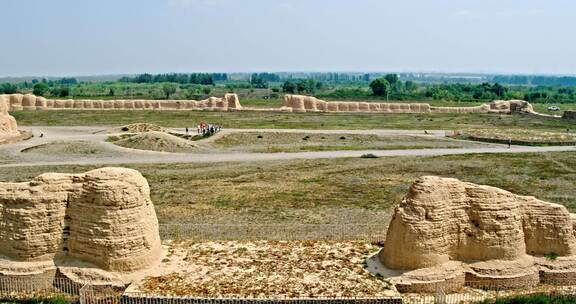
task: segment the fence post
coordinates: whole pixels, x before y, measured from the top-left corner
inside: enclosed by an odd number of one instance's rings
[[[87,296],[88,288],[89,290],[88,284],[85,284],[80,288],[79,293],[79,303],[82,304],[86,304],[90,301],[87,300]]]
[[[438,287],[435,294],[434,301],[435,304],[446,304],[446,296],[442,288],[440,287]]]

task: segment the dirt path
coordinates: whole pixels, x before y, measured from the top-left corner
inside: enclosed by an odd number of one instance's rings
[[[253,161],[304,159],[339,158],[353,158],[369,153],[382,157],[391,156],[431,156],[488,153],[535,153],[569,151],[576,151],[576,147],[566,146],[535,147],[519,146],[513,146],[510,150],[506,145],[487,144],[481,147],[447,149],[443,148],[431,149],[385,150],[333,151],[286,153],[218,152],[201,150],[197,153],[172,153],[126,149],[104,141],[111,135],[102,131],[108,128],[102,127],[26,127],[25,130],[33,132],[35,137],[29,140],[13,144],[0,146],[0,152],[7,160],[0,160],[0,167],[36,166],[41,165],[109,165],[143,163],[175,163]],[[444,131],[437,130],[428,132],[427,136],[424,131],[402,130],[296,130],[258,129],[252,130],[240,129],[230,129],[224,131],[216,137],[205,140],[204,145],[220,137],[235,132],[290,132],[336,134],[361,134],[423,136],[444,137]],[[44,144],[70,141],[88,141],[107,152],[102,154],[74,155],[52,155],[40,153],[21,153],[22,150]],[[183,128],[173,130],[183,132]]]

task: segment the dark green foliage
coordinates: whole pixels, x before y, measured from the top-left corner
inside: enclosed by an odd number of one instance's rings
[[[365,154],[361,155],[361,158],[365,158],[370,159],[377,158],[379,157],[371,153],[367,153],[369,154]]]
[[[253,87],[258,88],[266,88],[268,87],[268,83],[266,79],[263,75],[255,73],[253,73],[250,78],[250,82]]]
[[[68,97],[70,94],[70,88],[68,87],[55,87],[50,90],[50,95],[54,97]]]
[[[162,89],[166,97],[166,99],[169,99],[170,95],[174,94],[178,90],[178,86],[176,84],[172,83],[165,83],[162,85]]]
[[[284,93],[293,94],[296,92],[296,86],[295,82],[291,81],[286,81],[283,85],[283,91]]]
[[[17,86],[13,84],[9,83],[4,83],[0,85],[0,93],[5,94],[12,94],[17,92]]]
[[[384,80],[385,78],[391,86],[393,86],[398,82],[399,78],[397,74],[388,74],[384,76]]]
[[[306,94],[314,94],[317,89],[321,89],[324,85],[321,83],[311,79],[300,79],[295,81],[291,80],[286,81],[283,85],[283,89],[284,93],[295,94],[293,93]]]
[[[4,303],[25,304],[66,304],[70,303],[69,301],[62,297],[53,297],[51,298],[40,298],[24,299],[12,300],[4,299],[0,299],[0,303]]]
[[[547,259],[552,260],[556,260],[558,258],[558,254],[554,252],[552,252],[546,255],[546,257]]]
[[[390,84],[388,80],[383,78],[379,78],[372,81],[369,85],[371,89],[374,96],[387,96],[390,92]]]
[[[154,75],[146,73],[131,77],[122,77],[118,82],[145,83],[162,83],[167,82],[183,84],[197,84],[210,85],[214,84],[215,78],[219,80],[226,80],[228,75],[224,74],[220,74],[216,73],[212,74],[206,73],[180,74],[175,73],[167,74],[158,74]]]
[[[49,91],[49,86],[45,83],[38,83],[33,86],[33,94],[39,96],[45,96]]]

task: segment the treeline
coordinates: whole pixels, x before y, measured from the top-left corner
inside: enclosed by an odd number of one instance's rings
[[[329,72],[325,73],[282,73],[281,79],[286,80],[290,80],[295,81],[299,79],[310,79],[319,82],[338,84],[368,82],[372,79],[377,77],[377,74],[359,73],[346,73]]]
[[[538,76],[504,75],[506,76],[500,75],[492,77],[492,82],[514,85],[544,86],[576,86],[576,77],[570,76]]]
[[[17,84],[9,83],[4,83],[0,84],[0,94],[10,94],[26,92],[30,92],[32,89],[32,93],[39,96],[43,96],[50,95],[56,97],[66,97],[70,95],[70,86],[79,83],[71,81],[72,77],[68,79],[64,79],[64,81],[38,81],[32,80],[32,83],[25,82]]]
[[[532,87],[528,86],[505,86],[498,83],[464,84],[419,84],[412,81],[401,81],[396,74],[389,74],[384,77],[378,78],[372,81],[368,87],[348,87],[340,88],[327,92],[319,93],[318,96],[333,99],[358,99],[415,100],[436,100],[459,101],[489,101],[499,99],[521,99],[533,102],[547,102],[576,103],[576,87],[565,87],[543,86]]]
[[[316,81],[312,79],[300,79],[298,80],[291,80],[285,81],[282,87],[283,92],[288,94],[292,94],[296,93],[301,94],[312,94],[323,89],[324,85],[322,82]]]
[[[213,85],[217,81],[227,81],[229,76],[225,73],[202,73],[182,74],[178,73],[162,74],[150,74],[146,73],[144,74],[140,74],[133,77],[128,77],[128,76],[120,78],[118,82],[135,83],[164,83],[166,82],[184,84],[190,84]]]
[[[188,98],[192,99],[203,98],[215,90],[221,92],[234,92],[247,95],[253,98],[279,98],[281,93],[314,95],[320,98],[332,100],[411,100],[418,101],[435,100],[458,101],[488,101],[498,99],[521,99],[533,102],[545,102],[576,103],[576,86],[542,85],[507,85],[497,82],[469,83],[425,83],[409,80],[397,74],[378,75],[368,74],[350,74],[357,82],[345,84],[318,80],[314,78],[295,78],[283,79],[284,73],[254,73],[241,80],[224,73],[204,73],[182,74],[174,73],[170,74],[142,74],[131,77],[124,77],[118,81],[98,82],[81,82],[74,78],[67,78],[48,80],[44,78],[15,83],[0,83],[0,94],[29,93],[49,97],[128,98],[148,98],[152,99],[175,98]],[[340,80],[340,73],[316,73],[316,78],[330,79],[332,81]],[[509,78],[515,81],[524,81],[519,78]],[[533,77],[532,81],[539,78]]]
[[[268,88],[268,83],[271,82],[280,82],[280,76],[274,73],[252,73],[250,77],[250,84],[255,88]]]

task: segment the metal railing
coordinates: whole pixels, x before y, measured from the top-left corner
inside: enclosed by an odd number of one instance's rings
[[[485,282],[466,282],[465,287],[460,283],[456,283],[452,286],[447,285],[443,288],[437,288],[435,292],[426,294],[404,294],[398,296],[367,298],[341,297],[296,298],[286,297],[254,298],[247,298],[239,296],[207,298],[203,298],[188,296],[156,296],[141,292],[124,292],[124,288],[94,285],[87,282],[82,283],[74,282],[66,278],[24,278],[4,277],[0,276],[0,302],[7,301],[16,302],[31,299],[38,299],[61,298],[70,302],[86,304],[270,304],[274,303],[287,304],[342,304],[346,303],[369,304],[399,303],[422,304],[434,303],[447,304],[493,302],[499,299],[533,295],[542,295],[546,297],[576,300],[576,281],[572,280],[561,281],[555,280],[557,284],[569,284],[569,286],[549,285],[540,285],[528,288],[512,289],[501,288],[498,284]]]

